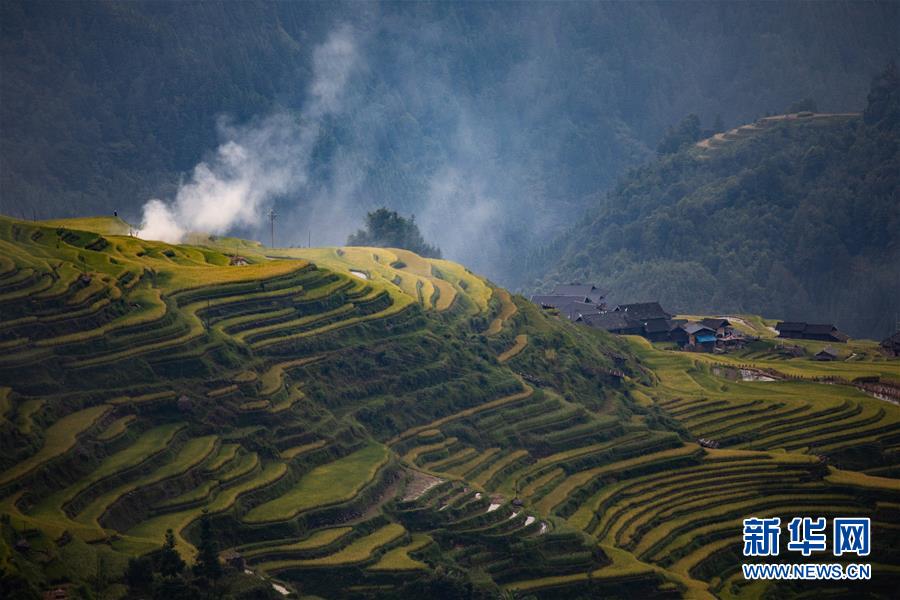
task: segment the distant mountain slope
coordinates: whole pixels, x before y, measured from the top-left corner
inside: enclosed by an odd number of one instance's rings
[[[567,281],[591,281],[613,291],[615,298],[624,301],[659,300],[667,307],[680,312],[745,311],[808,320],[833,321],[854,336],[884,337],[891,332],[900,308],[900,141],[897,112],[897,83],[895,70],[888,95],[894,108],[870,108],[865,115],[789,115],[764,119],[686,147],[630,173],[578,224],[541,256],[545,274],[536,287]]]

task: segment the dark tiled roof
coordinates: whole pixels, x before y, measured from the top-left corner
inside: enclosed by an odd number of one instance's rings
[[[644,322],[644,329],[646,333],[656,333],[669,332],[672,328],[672,324],[668,319],[651,319]]]
[[[590,302],[586,302],[584,298],[572,296],[546,295],[536,295],[532,297],[532,302],[543,307],[552,307],[558,309],[561,313],[571,320],[575,320],[580,314],[595,313],[599,312],[598,305]]]
[[[586,314],[595,314],[599,313],[598,305],[590,303],[575,301],[558,308],[562,312],[571,320],[575,320],[578,316]]]
[[[670,338],[674,340],[683,340],[687,338],[688,334],[684,329],[683,324],[678,324],[671,329],[669,333]]]
[[[805,322],[778,322],[774,328],[780,332],[783,331],[794,331],[801,332],[805,330],[807,325]]]
[[[615,310],[619,312],[626,312],[630,318],[643,321],[651,319],[662,318],[669,319],[672,315],[663,310],[658,302],[649,302],[645,303],[622,304],[617,306]]]
[[[593,285],[589,284],[571,284],[569,285],[559,285],[554,288],[553,295],[566,296],[578,296],[588,298],[594,303],[605,297],[606,293]]]
[[[583,314],[580,321],[592,327],[608,330],[621,330],[639,327],[641,324],[628,320],[624,314],[615,312],[607,312],[603,313]]]
[[[836,330],[835,326],[831,324],[819,324],[807,323],[804,332],[814,334],[829,334]]]
[[[705,331],[714,334],[716,331],[700,323],[688,323],[682,326],[683,329],[690,334],[696,334],[700,332]]]
[[[837,351],[833,348],[829,346],[827,346],[817,353],[816,352],[816,356],[824,354],[824,355],[828,355],[832,357],[837,357],[838,355]]]
[[[838,330],[833,324],[822,324],[799,322],[778,322],[775,328],[780,333],[788,332],[805,335],[829,335],[838,340],[845,341],[849,337]]]
[[[574,302],[584,302],[585,297],[579,297],[556,295],[534,295],[531,299],[532,302],[543,306],[549,306],[557,308],[571,304]]]
[[[887,338],[881,342],[881,345],[887,347],[891,346],[900,345],[900,330],[898,332]]]
[[[722,318],[705,318],[700,321],[700,323],[715,330],[721,327],[726,327],[730,326],[730,322],[726,319]]]

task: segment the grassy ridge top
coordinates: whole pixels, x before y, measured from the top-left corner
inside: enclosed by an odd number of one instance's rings
[[[139,277],[146,270],[156,278],[155,285],[168,292],[172,292],[211,284],[258,280],[287,273],[305,265],[304,261],[287,262],[267,261],[251,264],[244,268],[234,268],[229,265],[229,258],[224,252],[195,246],[178,246],[120,235],[102,234],[98,232],[117,228],[117,221],[109,218],[72,219],[55,222],[29,222],[0,217],[0,244],[6,256],[19,266],[41,269],[41,274],[53,274],[67,263],[84,273],[96,273],[105,281],[120,279],[128,273]],[[71,229],[61,225],[70,223],[92,229]]]
[[[87,251],[74,255],[63,251],[63,255],[79,262],[89,269],[119,277],[123,271],[112,267],[110,259],[127,268],[144,267],[158,272],[164,289],[171,292],[194,286],[251,280],[274,276],[310,263],[347,275],[363,279],[374,287],[388,291],[398,300],[405,296],[428,309],[446,310],[461,296],[471,314],[486,311],[492,292],[489,284],[460,265],[447,260],[424,258],[403,249],[358,247],[304,248],[266,248],[257,242],[189,233],[185,245],[174,245],[131,237],[129,224],[116,217],[89,217],[29,222],[0,217],[6,240],[12,238],[21,244],[17,248],[7,245],[11,258],[26,262],[25,256],[16,256],[26,250],[36,258],[58,256],[55,252],[47,252],[54,239],[47,230],[65,231],[79,239],[73,245],[87,248],[103,238],[115,248],[101,248],[104,258]],[[251,263],[238,270],[228,263],[236,253]],[[11,231],[17,227],[28,232],[29,239],[40,231],[40,238],[27,240]],[[209,266],[223,267],[210,271]],[[205,267],[201,272],[194,267]]]
[[[466,311],[472,314],[486,311],[492,294],[491,287],[481,278],[471,273],[460,265],[447,260],[424,258],[406,250],[390,248],[352,247],[337,248],[273,249],[267,252],[265,256],[306,260],[326,268],[362,279],[374,285],[381,285],[395,294],[402,293],[428,309],[446,310],[459,298],[465,298]]]
[[[113,235],[126,236],[130,234],[132,227],[124,220],[115,216],[111,217],[107,216],[100,216],[96,217],[80,217],[60,219],[51,219],[39,221],[42,225],[97,233],[103,235]]]

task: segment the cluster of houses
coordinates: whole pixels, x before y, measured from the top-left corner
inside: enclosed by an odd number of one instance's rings
[[[743,347],[749,340],[734,328],[727,318],[706,318],[696,321],[676,319],[657,302],[608,305],[605,292],[590,284],[558,285],[551,294],[532,296],[532,302],[547,310],[554,310],[571,321],[622,335],[640,335],[653,342],[673,342],[685,350],[707,352],[722,352]],[[839,343],[845,343],[849,338],[833,324],[781,321],[775,327],[779,338],[812,340]],[[882,351],[891,356],[900,356],[900,331],[881,343]],[[829,345],[815,355],[816,360],[836,360],[839,356],[837,351]]]
[[[748,341],[724,318],[709,318],[694,322],[678,319],[663,309],[658,302],[607,305],[605,292],[590,284],[557,286],[551,295],[534,295],[531,301],[545,309],[554,309],[571,321],[623,335],[639,335],[655,342],[672,341],[685,350],[708,352],[723,352],[729,349],[742,347]]]

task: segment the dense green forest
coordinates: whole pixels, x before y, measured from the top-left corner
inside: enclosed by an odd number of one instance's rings
[[[690,119],[670,132],[670,137],[686,138],[666,145],[659,159],[628,174],[571,232],[550,246],[537,258],[547,270],[543,285],[564,281],[594,281],[609,288],[620,301],[661,300],[666,307],[682,312],[727,311],[752,312],[792,319],[832,321],[853,335],[883,338],[892,333],[900,306],[900,152],[900,76],[893,63],[873,82],[863,114],[831,116],[800,112],[793,118],[772,117],[698,143]]]
[[[667,128],[691,112],[708,128],[717,120],[731,127],[810,96],[827,111],[853,110],[863,104],[869,78],[897,51],[898,5],[892,2],[766,3],[671,2],[546,4],[466,3],[136,2],[8,2],[0,4],[0,53],[4,59],[0,97],[0,212],[21,218],[120,213],[136,223],[148,198],[171,198],[183,177],[222,141],[216,120],[224,114],[239,124],[279,109],[298,114],[307,106],[316,48],[334,31],[346,27],[357,59],[335,112],[313,123],[315,144],[309,164],[298,164],[303,183],[276,200],[286,231],[295,231],[301,244],[310,228],[317,233],[316,244],[340,243],[361,224],[367,211],[383,205],[417,217],[423,234],[449,256],[508,285],[529,279],[522,256],[567,228],[626,170],[649,159]],[[260,231],[241,231],[259,239]]]

